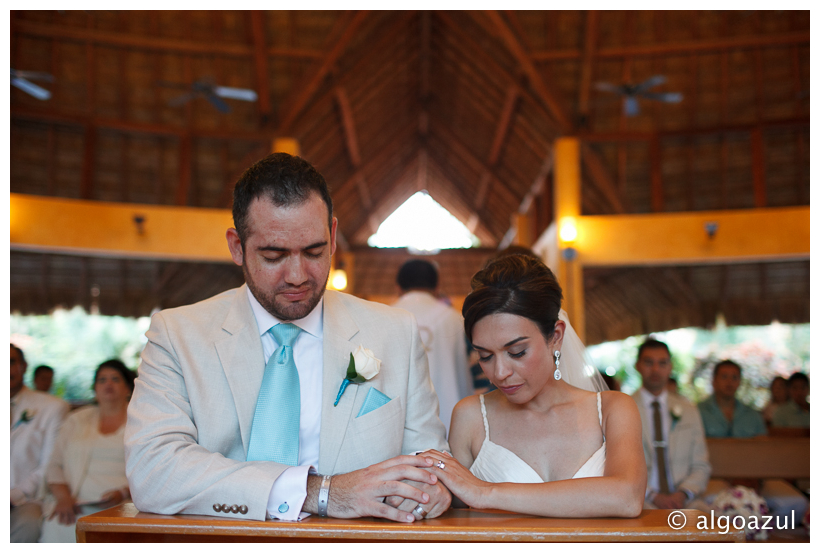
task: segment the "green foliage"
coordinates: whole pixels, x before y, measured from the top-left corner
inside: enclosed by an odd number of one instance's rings
[[[719,323],[714,330],[687,328],[652,334],[656,338],[667,343],[672,353],[673,375],[678,382],[679,392],[695,404],[712,394],[712,371],[717,361],[730,358],[741,366],[743,379],[737,399],[760,410],[770,400],[768,387],[772,379],[778,375],[787,377],[795,371],[810,372],[810,324],[794,325],[775,323],[767,326],[740,326],[728,327]],[[640,387],[641,379],[634,367],[638,348],[646,337],[642,335],[589,347],[589,352],[599,370],[613,372],[625,393],[632,393]]]
[[[129,368],[136,369],[141,351],[146,341],[144,335],[151,320],[147,317],[136,319],[131,318],[90,315],[79,306],[69,310],[57,309],[51,315],[27,316],[12,314],[10,318],[11,341],[23,349],[29,368],[26,375],[26,385],[30,386],[34,367],[41,364],[52,366],[55,371],[52,393],[69,401],[93,400],[92,380],[95,370],[101,362],[114,358],[122,360]]]

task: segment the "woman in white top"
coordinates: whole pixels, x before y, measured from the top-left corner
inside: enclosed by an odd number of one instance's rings
[[[45,517],[40,542],[74,543],[76,518],[114,506],[130,498],[130,494],[125,472],[123,431],[125,427],[127,406],[134,387],[134,375],[120,360],[110,360],[101,364],[95,373],[94,386],[97,404],[79,409],[68,416],[60,430],[46,474],[46,480],[50,493],[44,511]]]
[[[641,513],[646,486],[646,468],[641,438],[641,419],[633,399],[619,392],[608,391],[596,369],[585,362],[583,346],[560,308],[563,293],[553,274],[537,257],[515,254],[495,260],[472,278],[472,291],[463,304],[466,334],[479,354],[481,367],[497,390],[482,396],[472,396],[460,401],[453,412],[449,443],[454,456],[430,450],[424,454],[435,458],[437,465],[430,469],[461,501],[474,508],[490,508],[550,517],[635,517]]]

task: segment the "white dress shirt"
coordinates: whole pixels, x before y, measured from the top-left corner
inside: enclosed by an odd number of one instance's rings
[[[10,493],[11,504],[15,506],[40,499],[46,469],[61,424],[70,407],[66,402],[42,392],[36,391],[23,386],[19,392],[11,398],[10,412],[11,416],[10,431]]]
[[[652,394],[642,387],[640,391],[648,418],[650,422],[650,435],[653,441],[655,436],[653,403],[658,402],[661,415],[662,425],[663,439],[666,443],[667,458],[666,463],[667,481],[669,484],[670,492],[674,491],[675,484],[672,478],[668,452],[669,450],[669,434],[671,426],[671,417],[668,405],[668,393],[665,389],[658,397]],[[658,493],[660,490],[660,485],[657,459],[656,458],[648,477],[647,495]],[[651,450],[655,451],[654,446]]]
[[[305,318],[289,322],[302,329],[293,345],[294,362],[299,375],[300,397],[299,465],[285,470],[274,483],[270,491],[267,509],[269,518],[292,521],[298,519],[307,494],[307,478],[309,471],[316,472],[319,456],[322,404],[323,346],[323,298]],[[279,346],[269,332],[270,328],[282,322],[267,311],[257,300],[248,288],[247,293],[260,335],[264,354],[263,367]]]

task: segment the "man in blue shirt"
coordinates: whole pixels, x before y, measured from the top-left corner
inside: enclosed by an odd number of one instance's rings
[[[766,434],[766,428],[761,413],[737,400],[735,396],[741,382],[741,367],[736,363],[730,360],[723,360],[716,365],[713,372],[713,395],[702,402],[698,405],[706,436],[710,438],[731,437],[747,438]]]

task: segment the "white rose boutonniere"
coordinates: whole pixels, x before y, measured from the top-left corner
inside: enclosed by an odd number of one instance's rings
[[[349,383],[359,384],[371,379],[377,375],[380,370],[381,360],[375,357],[372,351],[359,345],[355,352],[351,353],[349,364],[347,370],[346,377],[342,382],[334,404],[335,407],[340,400]]]
[[[673,426],[680,420],[683,414],[683,409],[681,405],[677,404],[670,409],[670,414],[672,418],[672,422]]]
[[[12,428],[12,430],[23,424],[30,422],[34,418],[35,412],[31,412],[26,409],[21,413],[20,419],[16,422]]]

